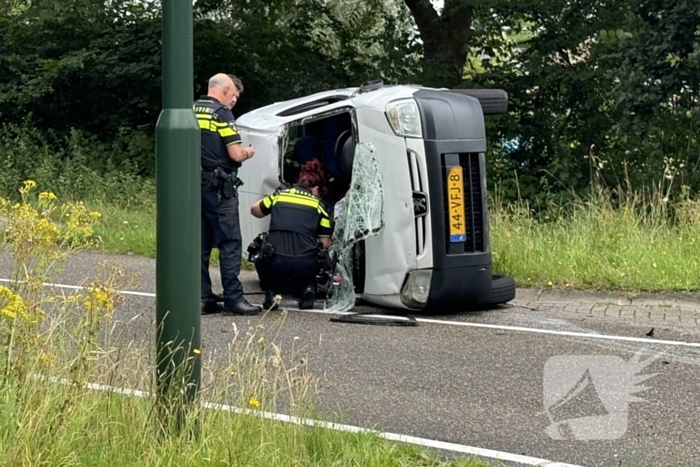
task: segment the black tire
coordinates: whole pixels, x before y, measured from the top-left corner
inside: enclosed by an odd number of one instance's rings
[[[506,91],[497,89],[451,89],[450,92],[466,95],[477,98],[479,101],[484,115],[490,115],[506,113],[508,108],[508,96]]]
[[[492,284],[491,293],[487,302],[490,305],[502,304],[515,299],[516,289],[515,283],[512,277],[508,276],[492,275]]]

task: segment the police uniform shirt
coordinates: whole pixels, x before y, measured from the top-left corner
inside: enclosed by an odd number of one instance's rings
[[[210,96],[202,96],[195,102],[193,107],[201,130],[201,162],[203,170],[213,170],[218,166],[232,171],[237,169],[241,164],[231,160],[228,155],[227,146],[241,143],[241,138],[235,123],[235,119],[230,109],[224,106],[220,101]]]
[[[320,201],[309,189],[302,187],[294,187],[265,197],[260,204],[260,209],[264,215],[272,214],[267,241],[272,244],[278,253],[289,256],[301,256],[314,253],[318,250],[317,237],[330,237],[332,233],[331,221],[325,209],[321,206]]]

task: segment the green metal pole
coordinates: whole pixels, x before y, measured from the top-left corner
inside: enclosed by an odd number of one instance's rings
[[[156,270],[157,378],[161,407],[166,409],[165,417],[176,415],[178,427],[186,405],[194,399],[199,388],[201,376],[200,300],[200,214],[201,210],[200,191],[200,129],[193,110],[193,16],[191,0],[163,0],[162,64],[163,108],[156,126],[156,193],[157,201]]]

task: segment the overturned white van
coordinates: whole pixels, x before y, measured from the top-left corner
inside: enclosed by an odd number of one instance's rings
[[[333,90],[267,106],[244,114],[237,121],[244,145],[253,144],[257,154],[238,171],[244,185],[239,189],[243,246],[269,227],[269,217],[258,219],[248,214],[247,209],[253,202],[279,188],[294,182],[303,163],[315,158],[322,162],[331,182],[327,204],[331,210],[340,197],[351,192],[356,203],[359,198],[357,191],[372,192],[381,217],[375,228],[361,232],[351,246],[351,283],[356,297],[367,302],[387,307],[448,313],[481,306],[508,302],[516,296],[512,278],[492,275],[486,190],[484,114],[505,112],[508,96],[500,90],[459,90],[433,89],[416,86],[390,86],[374,82],[362,87]],[[353,161],[360,156],[370,165],[358,172]],[[367,183],[372,184],[373,190],[360,190]]]

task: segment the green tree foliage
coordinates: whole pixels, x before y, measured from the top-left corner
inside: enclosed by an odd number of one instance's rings
[[[512,199],[519,195],[531,199],[540,198],[546,193],[585,189],[594,179],[610,185],[652,185],[666,189],[672,180],[676,190],[684,183],[700,189],[698,173],[700,150],[695,121],[698,116],[698,65],[700,5],[690,2],[635,0],[631,2],[586,0],[571,2],[531,2],[498,11],[489,21],[501,15],[510,15],[516,26],[511,32],[519,35],[519,40],[501,41],[508,46],[497,63],[481,61],[485,72],[474,77],[476,86],[503,88],[509,92],[511,113],[507,116],[490,119],[492,151],[490,158],[493,175],[504,182],[506,197]]]
[[[700,3],[674,0],[486,0],[476,3],[465,0],[447,0],[436,10],[429,0],[197,0],[194,12],[194,97],[206,91],[207,78],[222,70],[242,77],[246,89],[233,113],[238,115],[259,106],[332,88],[356,85],[377,77],[389,82],[420,82],[425,85],[504,88],[509,94],[510,113],[488,118],[489,156],[491,182],[501,180],[507,198],[542,198],[544,194],[586,189],[594,179],[610,184],[700,187],[700,143],[697,120],[700,115]],[[0,4],[0,120],[4,126],[3,158],[25,176],[28,172],[26,149],[12,154],[13,140],[21,148],[37,147],[73,158],[81,151],[67,141],[91,141],[89,154],[77,158],[92,170],[128,166],[132,175],[153,176],[153,132],[161,104],[161,13],[159,0],[8,0]]]
[[[251,2],[240,0],[205,0],[198,4],[195,38],[206,37],[195,42],[195,74],[197,84],[203,92],[207,77],[226,64],[241,76],[246,86],[244,97],[234,112],[240,112],[272,102],[338,87],[353,86],[368,80],[379,78],[394,82],[406,79],[414,73],[416,57],[415,42],[408,15],[400,8],[401,4],[393,0],[346,0],[331,2],[316,0],[271,0]]]
[[[108,143],[120,134],[120,145],[129,131],[142,146],[142,135],[151,138],[161,107],[161,12],[159,3],[127,0],[14,0],[0,6],[0,115],[3,122],[17,124],[66,136],[74,130]],[[399,0],[346,0],[335,2],[316,0],[203,0],[196,2],[194,32],[194,64],[195,96],[206,92],[207,78],[221,70],[239,75],[244,80],[245,90],[234,112],[239,115],[249,109],[333,87],[353,86],[374,77],[394,81],[405,79],[415,71],[415,39],[405,10]],[[153,151],[128,151],[143,176],[152,176],[154,171]],[[97,167],[109,154],[92,154],[87,163]]]

